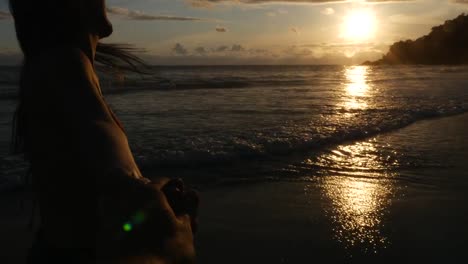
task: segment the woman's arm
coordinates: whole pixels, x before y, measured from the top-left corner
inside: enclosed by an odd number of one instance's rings
[[[62,111],[65,118],[64,123],[64,131],[68,149],[78,158],[77,165],[94,174],[98,183],[113,181],[108,176],[111,172],[120,171],[132,178],[144,180],[135,162],[125,134],[114,120],[107,105],[101,97],[99,85],[92,65],[87,56],[78,49],[61,50],[49,59],[47,75],[47,81],[51,90],[49,94],[51,95],[49,102],[56,104],[57,111]]]
[[[134,260],[144,260],[150,263],[190,263],[194,258],[192,227],[194,220],[189,212],[175,213],[168,200],[173,201],[176,194],[167,196],[168,191],[162,190],[167,183],[168,179],[153,183],[142,176],[134,160],[125,134],[114,120],[106,104],[102,98],[92,65],[85,55],[77,49],[62,50],[50,60],[45,74],[50,89],[48,102],[52,102],[59,111],[63,111],[64,131],[68,146],[77,158],[77,166],[83,166],[94,179],[86,175],[79,179],[72,180],[87,181],[91,184],[97,183],[98,199],[98,207],[97,248],[99,257],[107,260],[111,263],[134,263]],[[133,230],[128,230],[126,224],[130,224]]]

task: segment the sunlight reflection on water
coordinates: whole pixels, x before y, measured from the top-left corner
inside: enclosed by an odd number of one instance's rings
[[[363,142],[341,145],[319,156],[304,162],[314,167],[324,171],[324,175],[319,184],[328,205],[325,209],[327,215],[331,220],[334,238],[348,249],[356,248],[366,252],[376,252],[385,247],[389,244],[389,239],[383,231],[386,212],[390,205],[394,190],[392,180],[394,176],[391,171],[391,167],[396,166],[399,161],[391,154],[382,152],[382,146],[378,145],[374,138]],[[368,83],[368,76],[370,68],[366,66],[353,66],[345,69],[343,73],[346,81],[343,87],[343,101],[337,105],[347,111],[368,109],[372,103],[373,92],[371,87]],[[343,115],[345,119],[353,118],[353,115]]]
[[[394,175],[385,168],[390,164],[386,163],[388,157],[382,157],[377,150],[373,140],[347,145],[342,145],[318,158],[315,165],[329,168],[331,175],[323,178],[320,184],[325,199],[331,202],[331,206],[325,210],[332,222],[335,239],[342,243],[347,248],[359,247],[363,250],[375,252],[381,248],[385,248],[388,243],[388,239],[382,231],[385,213],[390,204],[393,191],[392,179]]]
[[[369,74],[370,68],[367,66],[353,66],[345,69],[344,73],[346,80],[345,87],[345,95],[346,101],[341,106],[348,110],[353,109],[365,109],[368,107],[368,103],[365,100],[371,88],[369,84],[367,79]]]

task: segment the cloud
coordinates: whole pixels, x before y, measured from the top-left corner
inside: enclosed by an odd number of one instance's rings
[[[352,0],[187,0],[188,3],[194,7],[201,8],[210,8],[214,6],[212,5],[223,3],[229,3],[254,4],[279,3],[303,3],[316,4],[323,3],[346,2],[352,2]],[[374,3],[393,2],[414,1],[412,0],[362,0],[365,2]],[[455,0],[455,1],[463,3],[467,2],[468,0]]]
[[[337,65],[342,64],[353,65],[360,64],[368,60],[375,60],[382,57],[382,53],[370,52],[361,52],[355,53],[353,57],[348,57],[343,53],[324,53],[321,57],[316,57],[313,52],[312,55],[303,55],[283,53],[272,53],[271,51],[262,49],[258,49],[254,50],[250,50],[242,54],[233,54],[229,53],[220,55],[214,54],[207,56],[193,56],[189,55],[185,56],[175,56],[153,55],[149,55],[144,58],[151,64],[160,65],[315,65]],[[306,50],[303,54],[308,54]]]
[[[312,50],[308,48],[299,47],[295,46],[291,46],[283,50],[283,53],[288,54],[286,55],[301,57],[305,57],[309,56],[313,54]]]
[[[296,27],[290,27],[289,30],[294,33],[298,35],[300,34],[300,29]]]
[[[110,7],[106,9],[109,14],[111,14],[121,16],[131,20],[150,21],[158,20],[173,21],[200,21],[204,19],[198,18],[181,16],[159,15],[152,15],[146,14],[140,11],[128,10],[130,9],[119,7]]]
[[[325,15],[333,15],[335,12],[336,11],[332,8],[326,8],[322,10],[321,13]]]
[[[192,53],[187,50],[183,44],[177,43],[172,49],[172,56],[166,55],[149,55],[146,57],[158,58],[158,63],[167,64],[177,64],[183,61],[182,64],[218,64],[219,61],[222,64],[231,63],[238,64],[242,64],[242,62],[249,64],[255,63],[254,58],[265,58],[274,57],[274,55],[269,49],[251,48],[245,48],[242,44],[223,45],[211,47],[201,46],[197,46],[194,48]]]
[[[222,45],[224,46],[220,46],[213,50],[216,52],[224,52],[228,50],[229,48],[228,46]]]
[[[174,47],[172,48],[172,52],[177,55],[186,55],[188,54],[188,50],[181,44],[180,43],[176,43]]]
[[[186,0],[187,3],[193,7],[198,8],[211,8],[213,7],[213,3],[209,0]]]
[[[263,57],[286,58],[298,58],[301,60],[306,58],[319,59],[334,57],[336,62],[339,57],[348,59],[352,58],[357,59],[356,54],[366,54],[375,56],[369,59],[377,59],[387,52],[391,43],[377,43],[373,42],[363,43],[344,42],[328,43],[306,43],[298,45],[274,45],[266,47],[247,47],[240,43],[221,45],[210,45],[209,43],[195,46],[191,46],[187,43],[177,42],[171,49],[171,53],[161,53],[160,56],[187,57],[224,57],[228,58],[235,57],[242,58]]]
[[[196,47],[194,50],[194,55],[198,55],[207,56],[215,54],[219,55],[220,54],[227,54],[232,52],[232,53],[236,52],[239,53],[247,51],[242,45],[238,44],[233,44],[232,46],[224,45],[219,46],[214,48],[208,48],[201,46]],[[182,55],[190,55],[187,53],[180,53],[180,52],[177,54]],[[182,45],[180,45],[181,47],[176,48],[178,49],[182,48],[184,49]],[[174,46],[173,51],[175,48]]]
[[[299,54],[302,56],[307,53],[307,49],[311,50],[309,54],[310,55],[315,58],[320,59],[326,57],[334,57],[336,58],[340,56],[348,59],[366,59],[362,61],[364,61],[370,58],[380,57],[385,54],[388,49],[389,45],[382,43],[377,44],[375,43],[313,43],[309,44],[305,44],[297,46],[290,47],[289,50],[291,54]],[[363,57],[365,53],[365,58]]]
[[[278,9],[277,12],[279,14],[284,14],[282,15],[287,14],[290,12],[288,10],[282,9]]]
[[[231,48],[231,51],[236,52],[241,52],[245,50],[245,49],[242,45],[238,44],[234,44]]]
[[[283,65],[290,64],[294,65],[301,64],[360,64],[368,60],[376,60],[382,57],[387,51],[389,45],[384,43],[365,43],[361,44],[351,43],[311,43],[302,45],[282,46],[273,45],[268,47],[247,47],[241,44],[221,45],[198,45],[192,47],[181,42],[176,44],[172,49],[170,53],[152,54],[145,54],[143,58],[152,64],[165,65],[248,65],[258,64]]]
[[[395,14],[388,17],[388,21],[392,23],[398,24],[411,25],[432,25],[432,26],[440,24],[444,22],[444,20],[441,16],[436,13],[430,13],[428,14],[412,15],[412,16],[404,14]]]
[[[227,28],[218,26],[214,29],[218,32],[223,33],[224,33],[228,31]]]
[[[191,54],[188,49],[181,43],[176,43],[172,49],[172,54],[180,56],[190,56],[194,55],[199,56],[211,56],[215,55],[218,56],[223,55],[221,56],[232,54],[236,54],[240,55],[250,53],[255,53],[258,51],[246,49],[245,47],[240,44],[226,45],[222,45],[215,47],[211,47],[198,46],[194,48]]]
[[[196,47],[194,50],[196,54],[198,54],[203,55],[207,53],[207,49],[206,51],[205,47],[203,47],[199,46],[201,47]]]
[[[266,15],[270,17],[275,17],[281,15],[285,15],[289,13],[287,10],[283,9],[277,9],[279,10],[275,10],[267,12]]]
[[[12,17],[10,13],[5,11],[0,10],[0,20],[10,19]]]

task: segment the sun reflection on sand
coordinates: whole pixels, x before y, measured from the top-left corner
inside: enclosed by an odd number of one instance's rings
[[[369,96],[368,93],[371,88],[367,80],[370,70],[368,66],[351,66],[353,67],[346,68],[344,74],[346,78],[345,89],[345,96],[346,100],[342,106],[347,110],[360,109],[364,109],[368,107],[368,105],[365,100],[365,97]]]
[[[333,230],[335,238],[340,242],[344,244],[346,248],[351,248],[355,246],[359,246],[365,251],[375,251],[387,245],[388,241],[387,237],[381,232],[382,222],[387,204],[388,197],[392,192],[380,180],[366,180],[347,177],[329,177],[323,182],[322,186],[326,197],[331,200],[332,206],[327,212],[332,219],[334,226]]]
[[[367,252],[374,252],[386,247],[388,239],[382,232],[384,216],[390,203],[393,192],[393,186],[391,180],[392,174],[386,170],[385,157],[381,157],[373,141],[370,140],[349,145],[342,145],[331,151],[318,157],[314,165],[327,168],[330,172],[321,181],[320,185],[323,192],[323,196],[330,204],[325,208],[327,216],[331,219],[335,238],[347,248],[358,247]]]

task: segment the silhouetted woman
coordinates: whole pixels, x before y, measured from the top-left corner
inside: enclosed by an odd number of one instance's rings
[[[192,233],[197,202],[194,192],[186,191],[181,181],[163,179],[156,183],[144,178],[134,160],[121,124],[103,99],[95,69],[95,60],[112,68],[119,61],[127,62],[127,69],[134,69],[139,60],[126,50],[114,45],[104,45],[97,42],[112,33],[112,26],[106,16],[105,0],[10,0],[10,8],[14,17],[18,41],[24,54],[20,85],[20,96],[14,124],[14,142],[15,150],[24,154],[31,165],[33,189],[37,195],[41,218],[40,230],[29,257],[29,263],[190,263],[195,258]]]

